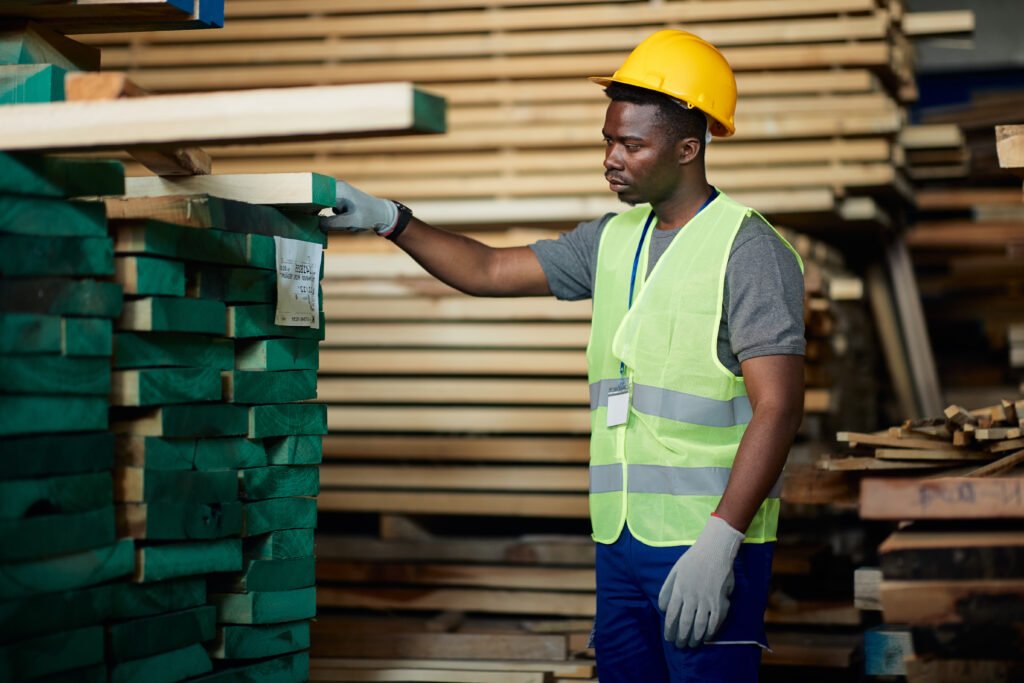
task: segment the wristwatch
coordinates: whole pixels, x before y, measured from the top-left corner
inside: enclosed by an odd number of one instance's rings
[[[391,241],[395,241],[405,228],[413,217],[413,213],[411,209],[405,205],[395,200],[390,200],[396,207],[398,211],[398,215],[395,226],[392,230],[384,236]]]

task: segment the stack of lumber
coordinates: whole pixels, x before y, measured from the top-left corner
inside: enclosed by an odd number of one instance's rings
[[[12,20],[30,21],[63,34],[153,31],[218,28],[224,24],[224,0],[62,0],[58,2],[33,0],[5,0],[0,7],[0,20],[8,22]]]
[[[226,29],[205,36],[197,33],[83,36],[89,44],[102,47],[105,68],[125,70],[144,87],[157,92],[413,79],[451,102],[451,129],[446,136],[409,142],[379,140],[275,147],[236,146],[215,152],[216,164],[227,172],[313,170],[341,177],[376,193],[412,203],[423,217],[437,224],[456,224],[483,218],[508,224],[588,219],[615,205],[600,174],[599,132],[604,115],[604,97],[584,76],[611,73],[635,44],[659,27],[683,27],[719,45],[738,74],[741,96],[736,138],[714,144],[709,160],[712,182],[770,214],[835,214],[850,194],[866,194],[884,201],[909,197],[897,136],[904,122],[904,103],[914,98],[910,35],[971,30],[974,20],[969,12],[905,14],[900,1],[832,0],[813,4],[783,0],[763,2],[636,2],[477,0],[355,2],[228,0]]]
[[[112,477],[114,440],[107,430],[111,379],[112,321],[122,311],[121,287],[104,280],[114,273],[114,253],[102,208],[67,198],[83,194],[123,192],[123,170],[119,163],[51,160],[33,156],[0,154],[0,376],[0,616],[0,679],[21,680],[74,671],[75,680],[105,681],[103,622],[111,609],[128,608],[132,596],[101,584],[130,575],[134,566],[133,540],[116,534]]]
[[[988,464],[936,475],[864,479],[860,490],[860,514],[864,520],[885,520],[902,523],[879,547],[880,573],[876,594],[886,623],[909,625],[909,638],[906,630],[885,629],[891,635],[898,633],[908,682],[1016,681],[1024,674],[1021,602],[1024,596],[1020,565],[1022,501],[1020,469],[1014,468],[1024,461],[1024,439],[1020,439],[1022,423],[1012,411],[1024,407],[1024,400],[976,411],[948,409],[946,427],[956,441],[957,434],[971,434],[976,442],[985,436],[998,437],[983,441]],[[990,422],[1017,426],[980,426]],[[969,452],[981,456],[980,446]]]
[[[126,196],[104,198],[117,256],[117,277],[127,297],[114,342],[114,426],[118,439],[118,521],[124,533],[138,539],[135,580],[142,583],[210,574],[207,619],[196,634],[180,631],[173,647],[184,647],[210,661],[198,640],[205,640],[219,672],[272,672],[289,680],[304,680],[309,621],[315,614],[312,531],[315,526],[321,436],[326,430],[326,406],[308,401],[316,397],[317,345],[324,328],[275,325],[275,302],[278,294],[275,237],[323,245],[317,216],[199,194],[164,194],[185,184],[167,181],[154,194],[129,182]],[[331,179],[305,174],[306,194],[313,196],[318,185],[333,198]],[[204,175],[196,180],[228,187],[232,179]]]

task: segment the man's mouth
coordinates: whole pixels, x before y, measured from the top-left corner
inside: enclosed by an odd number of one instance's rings
[[[619,192],[626,188],[628,185],[625,180],[616,176],[606,175],[606,179],[609,184],[611,190],[615,192]]]

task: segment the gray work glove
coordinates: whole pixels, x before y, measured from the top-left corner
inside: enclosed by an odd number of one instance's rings
[[[334,215],[322,216],[320,220],[320,226],[323,231],[344,231],[359,232],[372,230],[382,236],[387,236],[396,225],[398,220],[398,209],[392,201],[375,197],[359,190],[347,183],[339,180],[336,186],[336,203],[332,210]]]
[[[726,617],[730,605],[729,598],[734,585],[733,562],[744,539],[744,534],[731,527],[724,519],[712,516],[695,542],[678,560],[668,575],[660,592],[658,605],[666,614],[664,638],[680,647],[696,647],[712,637]]]

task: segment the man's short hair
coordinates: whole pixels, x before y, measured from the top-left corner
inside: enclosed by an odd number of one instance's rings
[[[654,105],[658,107],[658,116],[666,131],[675,141],[690,137],[698,138],[703,143],[708,127],[708,120],[702,111],[696,108],[689,108],[667,95],[653,90],[611,81],[605,90],[606,96],[613,101],[622,101],[642,105]]]

